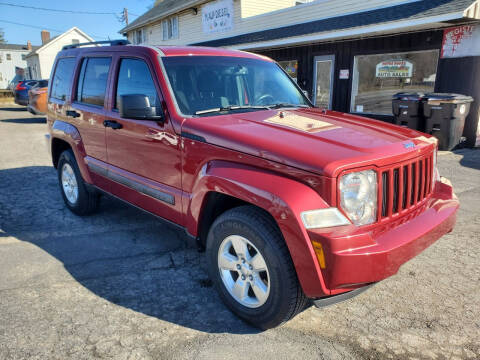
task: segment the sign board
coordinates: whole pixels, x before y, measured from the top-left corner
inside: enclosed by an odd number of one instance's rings
[[[412,77],[413,71],[413,65],[411,62],[403,60],[387,60],[380,63],[376,65],[376,78],[408,78]]]
[[[464,25],[445,29],[443,39],[441,55],[441,58],[451,58],[471,56],[480,56],[480,26],[472,25]]]
[[[202,7],[202,24],[204,33],[214,33],[227,31],[233,29],[233,0],[222,0],[220,1],[212,2]]]
[[[349,73],[350,75],[349,69],[341,69],[339,75],[339,79],[349,79]]]

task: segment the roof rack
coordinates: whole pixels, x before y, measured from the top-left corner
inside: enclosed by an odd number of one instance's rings
[[[110,46],[127,45],[131,43],[128,40],[124,39],[118,39],[116,40],[111,40],[99,41],[82,43],[72,44],[67,45],[63,46],[62,50],[72,49],[77,47],[93,45],[107,44]]]

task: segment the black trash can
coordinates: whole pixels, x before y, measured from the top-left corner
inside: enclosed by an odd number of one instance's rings
[[[422,102],[424,94],[422,93],[411,93],[401,92],[393,95],[392,102],[392,109],[394,117],[394,123],[398,125],[410,128],[416,130],[425,131],[425,121],[423,115]]]
[[[470,110],[470,106],[473,101],[473,97],[457,94],[435,93],[427,93],[425,99],[423,109],[426,127],[425,132],[436,137],[439,141],[438,146],[440,150],[450,150],[460,143],[466,119]]]

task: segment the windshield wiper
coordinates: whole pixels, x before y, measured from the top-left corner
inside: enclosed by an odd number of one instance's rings
[[[209,113],[222,112],[230,111],[234,110],[251,109],[270,109],[270,107],[268,106],[261,106],[245,105],[241,106],[237,105],[231,105],[233,106],[221,107],[215,108],[197,111],[196,110],[195,115],[200,115]]]
[[[306,108],[310,107],[308,105],[300,104],[282,103],[279,103],[275,104],[271,104],[267,106],[271,109],[276,109],[289,107],[293,107],[298,108],[298,107],[302,108]]]

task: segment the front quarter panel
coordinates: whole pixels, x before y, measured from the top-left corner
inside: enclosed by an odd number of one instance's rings
[[[209,192],[216,192],[231,196],[260,207],[270,213],[276,221],[289,249],[300,282],[304,292],[307,296],[314,297],[331,294],[324,283],[314,250],[299,215],[302,211],[329,207],[327,203],[311,188],[290,178],[265,170],[226,161],[210,161],[203,166],[194,184],[190,202],[186,216],[187,228],[190,234],[197,234],[198,228],[198,221],[204,200]]]

